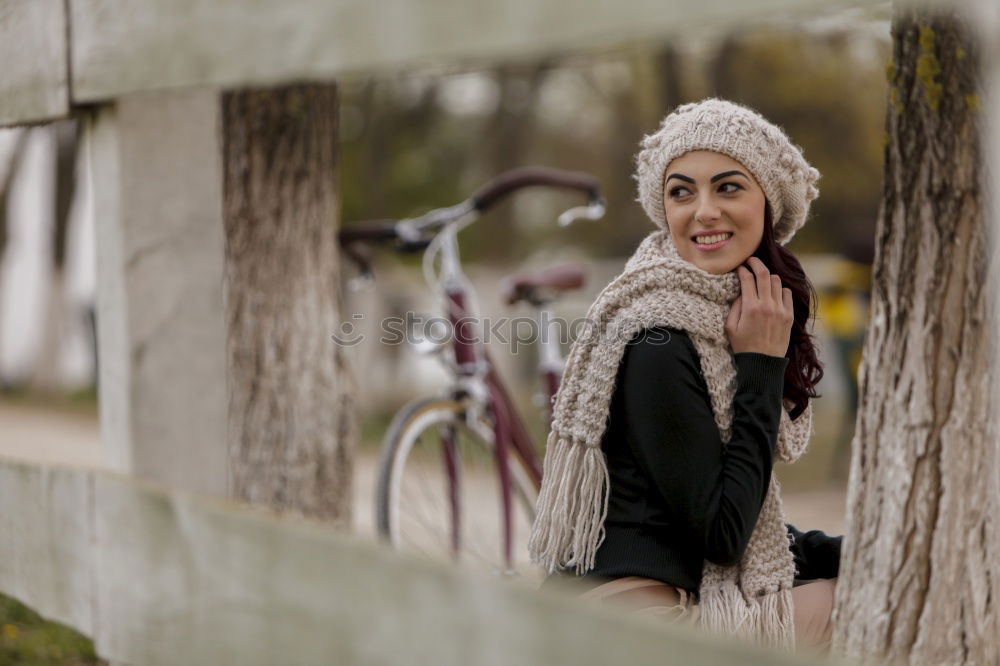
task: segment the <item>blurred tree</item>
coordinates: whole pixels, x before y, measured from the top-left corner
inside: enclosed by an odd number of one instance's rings
[[[657,69],[661,86],[661,108],[669,110],[680,104],[685,98],[682,86],[681,70],[683,66],[680,53],[674,44],[668,43],[660,48],[656,56]]]
[[[464,194],[463,185],[467,178],[466,167],[477,155],[470,152],[468,121],[449,117],[440,105],[439,94],[442,75],[410,72],[391,76],[373,76],[344,83],[341,88],[340,114],[344,135],[339,144],[342,173],[356,176],[343,184],[341,208],[345,224],[357,220],[416,215],[431,208],[454,203]]]
[[[60,389],[60,372],[63,347],[67,337],[67,318],[76,314],[69,311],[65,286],[65,271],[68,233],[71,208],[76,192],[76,171],[80,131],[80,125],[76,119],[54,121],[43,130],[53,134],[55,146],[55,154],[53,180],[55,197],[52,224],[50,229],[49,282],[43,319],[40,332],[41,346],[30,382],[32,390],[41,393],[52,393]]]
[[[504,204],[461,237],[463,256],[469,260],[515,263],[539,246],[572,246],[601,257],[627,255],[652,227],[634,198],[633,161],[642,135],[654,131],[662,117],[678,104],[714,93],[747,103],[788,129],[824,175],[813,218],[794,241],[797,251],[829,252],[872,237],[878,204],[883,138],[884,65],[889,39],[848,28],[809,32],[758,26],[718,40],[680,37],[669,42],[633,45],[610,51],[500,65],[491,69],[463,72],[426,70],[353,82],[344,89],[343,114],[348,127],[343,140],[344,174],[363,174],[344,182],[345,220],[414,214],[457,201],[506,166],[534,163],[594,173],[604,185],[610,209],[605,221],[575,226],[567,232],[551,224],[557,213],[577,200],[560,194],[526,194]],[[481,102],[475,110],[450,108],[440,91],[457,77],[477,82],[467,93]]]
[[[868,307],[871,289],[871,259],[860,262],[844,258],[838,258],[833,265],[833,273],[831,282],[818,288],[817,319],[822,321],[832,344],[825,351],[833,355],[832,364],[839,374],[847,390],[836,436],[834,452],[830,467],[830,478],[841,485],[848,478],[851,447],[856,419],[858,403],[857,375],[860,364],[868,321]]]
[[[672,109],[687,99],[683,73],[691,64],[673,43],[634,47],[625,61],[630,85],[618,87],[608,91],[595,82],[593,87],[609,110],[610,124],[603,141],[603,157],[596,157],[584,168],[598,176],[609,204],[609,220],[580,227],[574,234],[574,240],[601,256],[626,256],[632,253],[642,238],[652,230],[651,224],[635,201],[636,196],[635,183],[631,177],[635,167],[634,161],[642,135],[656,130],[666,110]],[[550,230],[549,235],[554,241],[559,230]],[[609,234],[609,222],[613,229]]]
[[[885,83],[882,64],[887,56],[887,44],[877,50],[882,56],[868,60],[855,54],[855,45],[846,30],[819,35],[770,30],[729,35],[719,46],[709,66],[712,94],[750,105],[784,129],[803,148],[811,163],[821,172],[820,197],[813,205],[812,219],[793,240],[796,251],[815,252],[841,251],[847,245],[873,237],[879,191],[883,144],[881,120],[884,116]]]
[[[861,405],[854,443],[848,503],[849,515],[835,610],[834,647],[853,656],[913,664],[1000,664],[1000,559],[1000,487],[997,482],[999,448],[992,372],[994,300],[988,281],[989,247],[981,162],[980,55],[967,26],[951,13],[897,8],[892,24],[893,60],[888,72],[890,88],[882,204],[878,221],[871,318],[861,373]]]
[[[357,434],[353,380],[344,363],[343,348],[329,341],[340,322],[337,233],[339,212],[337,185],[337,88],[333,83],[226,92],[222,98],[225,239],[226,245],[226,308],[228,331],[229,442],[233,493],[242,500],[340,523],[350,522],[351,460]]]
[[[482,137],[483,147],[487,156],[485,171],[492,175],[520,165],[525,145],[531,141],[534,130],[534,110],[537,97],[551,66],[545,60],[523,64],[504,64],[495,68],[492,73],[498,93],[493,112],[487,119]]]
[[[473,147],[470,159],[479,153],[480,157],[472,170],[483,184],[504,171],[526,164],[529,144],[535,139],[535,108],[539,93],[552,66],[549,62],[542,60],[525,63],[499,65],[491,71],[497,87],[497,102],[491,115],[486,118],[480,137],[482,145]],[[484,222],[470,229],[464,242],[477,248],[491,248],[488,259],[499,262],[509,262],[525,253],[524,227],[516,218],[515,199],[520,195],[515,195],[498,203]]]
[[[29,134],[27,130],[15,130],[17,134],[7,164],[0,167],[7,167],[0,172],[0,268],[5,257],[9,233],[8,228],[9,201],[12,184],[23,159],[26,145]],[[8,378],[0,376],[0,389],[10,389]],[[4,305],[0,300],[0,309]]]

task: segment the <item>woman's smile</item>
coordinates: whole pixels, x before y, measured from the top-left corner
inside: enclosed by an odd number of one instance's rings
[[[717,250],[727,245],[733,234],[732,232],[721,232],[723,233],[702,234],[693,238],[698,249],[704,251],[709,252]]]
[[[665,171],[663,201],[666,223],[680,257],[710,274],[726,274],[742,264],[757,250],[763,236],[766,198],[759,185],[741,163],[725,154],[712,151],[698,150],[685,153],[671,161]]]

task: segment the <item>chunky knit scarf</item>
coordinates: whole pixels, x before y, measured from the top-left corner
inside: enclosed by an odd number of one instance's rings
[[[551,571],[574,568],[578,575],[594,567],[595,553],[603,539],[609,492],[609,477],[601,443],[606,426],[618,368],[627,343],[643,329],[661,325],[686,330],[697,351],[710,395],[713,414],[724,444],[731,436],[737,370],[723,325],[731,305],[741,291],[736,272],[714,276],[679,257],[667,230],[650,233],[626,264],[624,271],[603,290],[588,312],[589,329],[576,339],[569,355],[555,406],[544,462],[543,481],[529,545],[532,560]],[[763,644],[790,649],[795,645],[791,589],[795,570],[776,478],[772,475],[768,492],[747,547],[739,563],[728,568],[705,561],[699,593],[700,625],[708,630],[749,637]],[[783,408],[776,451],[778,461],[793,463],[804,451],[812,431],[812,404],[793,421]]]

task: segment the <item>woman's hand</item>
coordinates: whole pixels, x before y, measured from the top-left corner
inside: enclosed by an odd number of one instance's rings
[[[741,283],[741,294],[733,303],[725,323],[725,331],[734,353],[743,352],[756,352],[784,358],[788,348],[794,315],[791,290],[783,287],[779,276],[770,273],[761,260],[751,256],[747,263],[752,268],[752,272],[742,265],[736,269]]]

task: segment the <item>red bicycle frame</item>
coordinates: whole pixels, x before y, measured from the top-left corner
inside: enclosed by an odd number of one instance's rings
[[[476,338],[476,326],[465,315],[468,311],[465,290],[457,283],[446,288],[449,311],[448,316],[452,327],[454,359],[461,375],[473,376],[482,371],[479,363],[485,363],[487,370],[482,378],[488,392],[488,402],[494,434],[494,452],[497,463],[503,512],[503,541],[505,562],[509,569],[513,558],[513,509],[512,502],[513,486],[509,462],[511,454],[518,456],[536,490],[541,486],[542,468],[530,436],[514,405],[485,348]],[[458,468],[454,443],[445,435],[445,467],[451,490],[450,494],[452,515],[452,545],[456,552],[460,548],[461,514]],[[544,371],[546,396],[549,405],[558,388],[558,375],[550,369]]]
[[[425,250],[423,266],[428,285],[443,299],[451,327],[452,365],[455,381],[451,397],[471,410],[482,410],[471,417],[487,416],[492,430],[494,454],[497,463],[503,514],[502,531],[504,559],[509,571],[513,560],[513,499],[514,484],[512,458],[516,458],[526,482],[537,492],[541,488],[542,465],[528,431],[492,361],[483,341],[477,338],[480,325],[467,315],[476,297],[461,269],[456,234],[507,195],[522,188],[536,185],[579,191],[589,196],[587,205],[569,209],[559,215],[558,224],[565,226],[578,219],[601,219],[605,209],[596,179],[588,174],[538,167],[521,167],[500,174],[466,200],[450,207],[432,210],[417,218],[394,221],[380,221],[341,231],[339,237],[347,254],[361,267],[361,282],[371,281],[370,265],[360,243],[393,241],[401,251]],[[443,463],[448,489],[452,551],[457,555],[462,545],[461,466],[454,425],[442,425],[440,431],[443,447]],[[561,359],[557,340],[542,340],[540,370],[547,415],[551,418],[552,401],[558,389],[561,373]],[[441,260],[439,273],[434,266],[436,258]],[[523,481],[516,486],[523,491],[527,487]],[[540,314],[546,314],[537,301]]]

